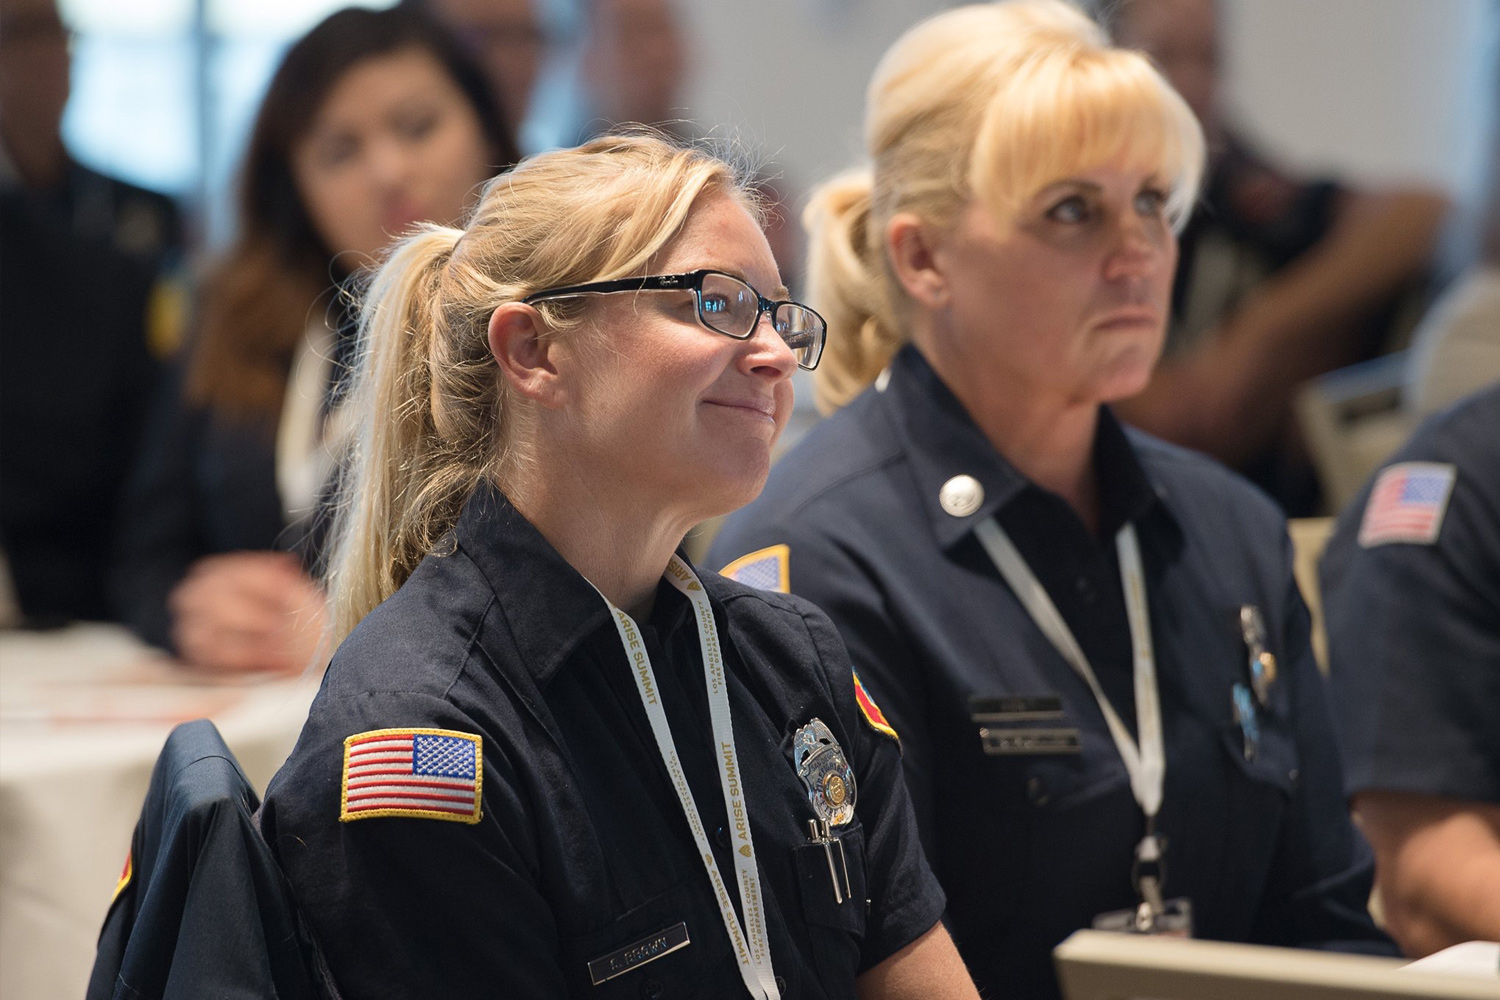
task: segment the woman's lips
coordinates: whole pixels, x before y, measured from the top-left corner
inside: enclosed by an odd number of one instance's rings
[[[704,402],[713,405],[746,411],[759,415],[773,422],[776,418],[776,406],[774,401],[769,399],[708,399]]]

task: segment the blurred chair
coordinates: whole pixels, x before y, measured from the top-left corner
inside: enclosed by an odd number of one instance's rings
[[[287,882],[259,832],[254,816],[260,801],[212,722],[198,719],[175,728],[158,758],[119,888],[106,918],[87,995],[88,1000],[197,1000],[204,997],[275,997],[279,1000],[337,1000],[339,995],[297,910]]]
[[[1409,437],[1419,418],[1403,406],[1402,388],[1406,378],[1407,352],[1400,352],[1336,370],[1302,384],[1296,396],[1296,409],[1302,433],[1322,486],[1324,512],[1335,514],[1353,498],[1379,465]]]
[[[1318,576],[1318,564],[1334,525],[1334,518],[1330,517],[1292,519],[1288,523],[1288,531],[1292,541],[1294,557],[1294,576],[1310,612],[1312,629],[1312,646],[1319,669],[1326,676],[1328,672],[1327,643]]]

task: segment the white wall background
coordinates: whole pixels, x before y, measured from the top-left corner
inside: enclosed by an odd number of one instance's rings
[[[1295,167],[1371,183],[1414,180],[1439,186],[1465,201],[1477,195],[1496,101],[1493,65],[1500,14],[1496,0],[1223,0],[1225,15],[1226,98],[1238,119],[1265,149]],[[863,89],[881,53],[908,25],[948,5],[934,0],[681,0],[694,30],[696,67],[685,102],[700,122],[712,122],[762,150],[800,189],[859,158]]]

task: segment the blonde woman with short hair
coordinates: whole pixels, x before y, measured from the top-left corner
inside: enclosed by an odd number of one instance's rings
[[[1266,499],[1215,463],[1121,426],[1108,407],[1145,387],[1162,348],[1179,226],[1196,196],[1204,140],[1190,110],[1143,55],[1115,48],[1084,13],[1062,0],[1017,0],[956,8],[916,25],[887,52],[868,90],[867,166],[831,180],[815,193],[805,218],[811,235],[811,301],[829,320],[829,348],[817,375],[820,404],[834,413],[776,467],[760,500],[730,519],[708,557],[728,575],[806,596],[831,616],[849,647],[856,671],[897,733],[927,855],[949,895],[948,925],[981,990],[1024,997],[1057,995],[1050,950],[1071,932],[1091,925],[1286,945],[1383,940],[1363,910],[1370,884],[1369,853],[1345,814],[1339,766],[1281,517]]]
[[[296,749],[268,791],[261,824],[346,996],[976,997],[940,920],[944,899],[922,857],[894,741],[858,705],[847,657],[832,626],[811,605],[695,572],[677,547],[690,526],[739,506],[759,492],[791,404],[791,373],[818,365],[826,326],[784,289],[747,188],[725,161],[647,135],[610,137],[535,157],[490,183],[464,229],[429,226],[399,244],[374,279],[362,307],[362,352],[350,405],[358,430],[341,505],[328,584],[338,648]]]

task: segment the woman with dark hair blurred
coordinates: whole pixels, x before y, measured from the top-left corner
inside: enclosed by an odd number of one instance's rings
[[[186,664],[213,671],[295,670],[312,661],[322,628],[323,596],[310,574],[318,501],[335,460],[337,385],[353,337],[338,287],[373,264],[388,241],[418,221],[448,222],[458,218],[484,179],[519,158],[487,79],[441,28],[416,11],[347,9],[329,16],[290,49],[273,77],[250,138],[242,177],[237,238],[201,285],[195,339],[184,355],[179,378],[161,403],[127,499],[111,589],[120,615],[148,641],[172,649]]]

